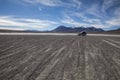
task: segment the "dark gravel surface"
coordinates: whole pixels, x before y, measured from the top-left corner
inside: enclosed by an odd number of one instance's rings
[[[81,37],[77,36],[59,36],[55,35],[51,36],[35,35],[24,35],[19,36],[15,35],[0,35],[0,80],[120,80],[120,37],[104,37],[98,36],[100,37],[90,36]]]

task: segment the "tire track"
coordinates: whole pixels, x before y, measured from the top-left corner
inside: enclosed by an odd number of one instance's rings
[[[109,41],[105,40],[102,41],[105,42],[108,44],[117,48],[120,48],[120,46],[117,45]]]
[[[53,50],[49,51],[45,57],[42,58],[44,59],[40,61],[40,63],[38,63],[38,65],[32,73],[32,74],[27,77],[26,79],[28,80],[32,80],[36,78],[43,70],[48,63],[49,65],[49,61],[50,62],[53,57],[54,59],[54,57],[57,53],[57,52],[59,49],[63,44],[61,45],[57,46],[59,47],[53,46],[54,47]],[[52,44],[55,45],[57,43]],[[60,41],[61,41],[61,40],[60,39]],[[46,60],[45,61],[45,59],[46,59]],[[42,61],[43,62],[41,62],[41,61]],[[38,71],[39,71],[39,72],[38,73]]]
[[[66,42],[67,40],[64,42],[66,43],[65,47],[66,45],[66,48],[64,52],[62,52],[60,57],[56,59],[60,59],[56,66],[51,70],[49,74],[45,79],[45,80],[49,80],[54,79],[55,80],[59,80],[63,79],[64,73],[64,71],[66,60],[68,61],[69,55],[69,51],[70,53],[72,49],[70,49],[71,47],[71,43],[74,43],[74,38],[73,38],[68,42]],[[71,60],[70,59],[70,61],[71,61]],[[59,66],[60,65],[62,66]],[[57,76],[54,76],[55,75]]]
[[[1,41],[5,39],[9,39],[4,41],[4,42],[10,40],[15,40],[15,42],[13,43],[9,43],[9,47],[12,46],[14,46],[8,49],[7,50],[8,47],[4,47],[1,52],[0,55],[0,80],[119,80],[120,78],[120,51],[118,47],[119,45],[119,38],[107,37],[96,37],[88,36],[84,37],[72,36],[37,36],[27,36],[23,35],[25,36],[20,35],[22,36],[6,36],[2,37]],[[118,41],[113,41],[116,39]],[[6,46],[6,42],[5,45]]]

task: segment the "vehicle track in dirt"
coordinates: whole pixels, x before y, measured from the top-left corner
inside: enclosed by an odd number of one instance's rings
[[[81,37],[74,35],[68,35],[70,36],[64,35],[59,36],[55,35],[0,35],[0,80],[119,80],[120,78],[120,37],[98,36],[89,36]]]

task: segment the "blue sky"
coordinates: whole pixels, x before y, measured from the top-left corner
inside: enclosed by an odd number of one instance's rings
[[[79,26],[89,27],[93,26],[97,28],[102,28],[106,30],[115,29],[120,28],[120,0],[0,0],[0,29],[4,29],[23,30],[51,30],[55,28],[60,25],[64,25],[70,27],[81,27]]]

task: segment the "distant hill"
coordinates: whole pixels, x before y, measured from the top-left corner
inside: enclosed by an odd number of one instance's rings
[[[90,27],[84,28],[86,27],[75,27],[75,28],[63,26],[59,26],[53,30],[51,31],[54,32],[79,32],[83,31],[90,32],[103,32],[104,30],[100,28]]]
[[[103,33],[108,34],[120,34],[120,28],[119,28],[115,30],[111,30],[103,32]]]
[[[33,30],[12,30],[0,29],[0,32],[4,33],[5,32],[13,33],[16,32],[14,33],[19,32],[19,33],[22,32],[20,33],[25,32],[39,32],[41,31]]]
[[[0,32],[24,32],[22,31],[16,30],[12,30],[0,29]]]

